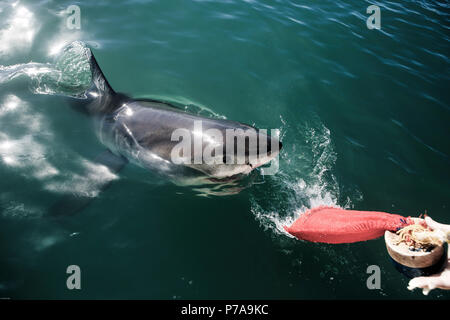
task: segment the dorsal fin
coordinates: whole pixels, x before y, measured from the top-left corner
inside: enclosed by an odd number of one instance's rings
[[[128,99],[126,95],[116,93],[111,87],[99,66],[91,50],[87,47],[86,54],[90,65],[92,81],[91,79],[91,85],[84,95],[88,99],[89,103],[84,107],[88,114],[106,114],[114,111],[120,106],[122,102]]]
[[[92,81],[93,85],[88,92],[93,90],[98,92],[98,94],[103,95],[111,95],[115,94],[115,92],[110,85],[107,80],[99,66],[90,48],[87,51],[88,60],[89,60],[92,77]]]

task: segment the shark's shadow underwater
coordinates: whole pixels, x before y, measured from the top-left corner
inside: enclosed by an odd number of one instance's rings
[[[172,180],[183,177],[184,183],[190,185],[229,183],[246,177],[252,170],[269,162],[277,156],[282,145],[278,138],[269,135],[265,132],[246,124],[234,121],[205,117],[189,113],[182,109],[166,102],[148,99],[134,99],[124,94],[115,92],[110,86],[90,49],[85,47],[84,53],[89,62],[92,77],[89,89],[71,100],[71,105],[77,110],[86,114],[94,120],[98,138],[107,149],[96,158],[95,162],[103,165],[116,174],[129,162],[158,173]],[[51,208],[50,215],[55,216],[72,214],[84,208],[92,199],[67,194]],[[191,151],[181,164],[173,162],[173,151],[180,141],[172,137],[175,131],[181,129],[192,138],[188,143]],[[203,159],[205,150],[209,150],[213,157],[220,157],[220,161],[196,161],[196,159]],[[251,143],[247,132],[255,132],[257,136],[255,143]],[[231,129],[234,135],[232,141],[226,138]],[[195,141],[200,141],[200,147],[195,145]],[[108,183],[100,187],[104,189],[108,187]],[[241,149],[238,145],[239,141],[243,142]],[[201,131],[197,129],[201,122]]]

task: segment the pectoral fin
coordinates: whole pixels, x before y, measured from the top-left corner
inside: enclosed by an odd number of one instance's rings
[[[52,205],[49,211],[49,216],[56,217],[68,216],[73,215],[84,209],[87,206],[96,198],[77,194],[67,194],[60,198],[56,203]],[[105,151],[98,155],[94,160],[95,163],[106,166],[112,173],[117,173],[121,171],[129,161],[124,156],[118,156],[114,154],[109,150],[105,150]],[[98,187],[101,192],[105,190],[111,185],[112,181],[107,181],[109,182],[105,182]]]

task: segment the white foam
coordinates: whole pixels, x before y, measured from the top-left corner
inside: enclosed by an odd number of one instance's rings
[[[336,157],[329,131],[320,121],[314,120],[312,126],[297,126],[294,133],[285,131],[293,131],[289,123],[283,119],[282,136],[293,135],[305,141],[305,145],[299,149],[295,146],[287,149],[286,144],[281,154],[280,165],[280,172],[272,177],[261,188],[273,188],[274,190],[264,190],[264,194],[259,195],[257,190],[251,193],[252,212],[257,220],[265,230],[270,230],[276,235],[281,235],[293,238],[284,230],[284,226],[289,226],[303,213],[309,209],[320,206],[329,206],[338,207],[339,187],[336,179],[331,171],[335,163]]]

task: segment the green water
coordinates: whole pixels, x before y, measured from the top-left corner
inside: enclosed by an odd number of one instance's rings
[[[308,244],[288,237],[281,228],[308,208],[324,204],[364,210],[376,210],[415,216],[426,211],[436,220],[450,224],[449,112],[449,3],[430,1],[220,1],[103,1],[38,1],[0,2],[0,105],[0,293],[0,297],[23,298],[133,298],[156,299],[252,298],[327,299],[343,298],[366,299],[416,299],[425,297],[418,291],[407,291],[408,280],[391,265],[382,239],[347,245]],[[279,172],[273,176],[256,175],[255,184],[236,195],[202,197],[192,190],[155,177],[152,173],[131,164],[119,173],[109,188],[99,193],[95,184],[109,178],[92,161],[103,148],[86,117],[70,108],[54,89],[63,82],[33,73],[32,63],[53,63],[59,49],[74,40],[82,40],[92,48],[113,89],[138,97],[157,97],[212,111],[216,115],[270,129],[279,127],[283,144]],[[56,222],[45,216],[48,208],[66,193],[91,195],[93,202],[79,213]],[[59,13],[73,3],[81,8],[81,30],[66,28],[66,16]],[[66,267],[73,264],[81,266],[81,290],[66,289]],[[366,8],[373,3],[381,7],[381,30],[368,30]],[[381,290],[369,290],[366,285],[368,265],[381,267]],[[434,290],[427,299],[449,299],[449,292]],[[17,68],[16,78],[6,66]]]

